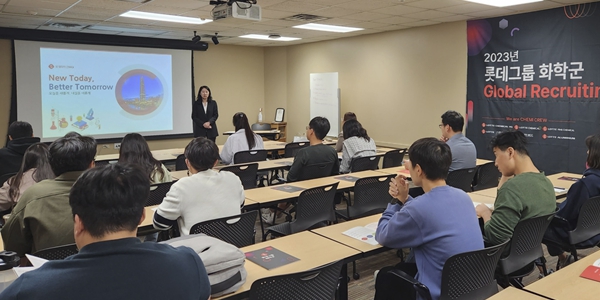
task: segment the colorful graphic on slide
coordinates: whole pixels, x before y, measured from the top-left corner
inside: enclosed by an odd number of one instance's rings
[[[137,69],[126,72],[118,81],[115,91],[115,95],[118,103],[126,112],[136,115],[146,115],[151,113],[157,109],[162,102],[164,92],[163,85],[158,77],[150,71],[140,69]]]

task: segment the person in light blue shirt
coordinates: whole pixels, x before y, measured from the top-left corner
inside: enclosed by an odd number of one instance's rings
[[[474,168],[476,164],[477,155],[475,145],[467,138],[462,133],[464,125],[464,119],[462,115],[455,111],[450,110],[441,115],[442,122],[439,124],[442,134],[441,140],[447,143],[450,148],[452,155],[452,162],[449,169],[449,172],[461,169]]]
[[[228,138],[222,149],[220,157],[223,164],[233,164],[235,163],[234,159],[235,153],[242,151],[253,150],[260,150],[264,149],[264,144],[261,137],[253,132],[249,124],[248,119],[246,114],[242,112],[239,112],[233,115],[233,123],[236,132]]]
[[[412,284],[397,284],[387,272],[394,267],[414,277],[428,287],[433,300],[440,297],[442,270],[447,259],[455,254],[482,249],[484,245],[473,203],[468,195],[462,190],[446,185],[445,181],[452,158],[448,145],[434,138],[423,138],[412,144],[408,150],[409,160],[405,164],[415,185],[422,187],[425,193],[415,198],[408,195],[409,185],[406,177],[400,174],[390,182],[389,193],[394,199],[387,207],[379,221],[375,238],[382,245],[393,249],[412,248],[415,256],[415,263],[401,263],[393,267],[385,267],[377,274],[375,299],[397,299],[399,294],[404,299],[417,299]]]

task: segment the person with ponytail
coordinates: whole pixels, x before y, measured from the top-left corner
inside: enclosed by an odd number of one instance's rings
[[[41,143],[34,143],[26,149],[20,169],[17,174],[6,181],[0,189],[0,211],[6,211],[12,208],[18,201],[23,192],[35,183],[45,179],[51,179],[55,177],[49,163],[49,156],[48,145]]]
[[[233,124],[235,128],[235,133],[229,136],[223,147],[221,154],[221,160],[223,164],[234,164],[234,156],[237,152],[249,150],[260,150],[265,148],[261,137],[253,132],[249,124],[248,119],[246,114],[242,112],[239,112],[233,115]]]
[[[341,174],[350,172],[350,166],[352,159],[362,157],[376,155],[376,145],[373,139],[368,136],[367,132],[355,118],[347,121],[343,124],[343,139],[342,159],[339,170]]]

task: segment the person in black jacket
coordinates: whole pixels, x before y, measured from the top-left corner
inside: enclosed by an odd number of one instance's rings
[[[7,174],[15,173],[19,171],[26,149],[32,144],[40,142],[40,138],[33,137],[33,131],[32,127],[29,123],[21,121],[16,121],[11,123],[8,129],[8,138],[9,140],[4,148],[0,149],[0,176]]]
[[[201,86],[199,90],[197,98],[193,105],[192,111],[193,129],[194,137],[205,137],[215,142],[218,133],[216,123],[217,118],[218,120],[218,110],[217,103],[212,98],[211,92],[208,86]]]

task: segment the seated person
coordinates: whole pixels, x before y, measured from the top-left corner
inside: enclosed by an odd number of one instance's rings
[[[153,220],[154,228],[161,230],[169,230],[175,223],[179,225],[181,235],[188,235],[192,226],[198,223],[209,220],[240,214],[245,198],[243,187],[239,177],[228,171],[219,172],[212,169],[218,162],[219,156],[217,145],[209,139],[201,137],[193,140],[187,145],[184,152],[186,164],[191,175],[180,179],[174,183],[164,199],[155,212]]]
[[[367,132],[357,120],[349,120],[344,122],[343,129],[344,138],[343,145],[342,160],[339,168],[340,173],[347,173],[351,171],[351,162],[354,158],[377,155],[376,145],[373,139],[368,136]]]
[[[423,138],[413,143],[408,150],[409,160],[406,165],[414,184],[422,187],[425,193],[413,199],[408,193],[409,184],[405,175],[399,175],[390,182],[389,194],[394,198],[381,217],[376,232],[376,239],[381,245],[395,249],[412,248],[415,256],[415,263],[401,263],[393,267],[385,267],[377,275],[375,299],[396,299],[398,295],[404,295],[403,299],[415,299],[416,294],[411,284],[391,286],[393,281],[387,271],[393,268],[397,268],[412,276],[428,287],[433,299],[438,299],[440,295],[442,270],[447,259],[455,254],[483,249],[483,241],[472,201],[464,191],[447,185],[445,181],[452,158],[448,145],[434,138]]]
[[[30,145],[40,142],[40,138],[36,137],[33,137],[33,131],[32,127],[29,123],[21,121],[16,121],[11,123],[8,129],[8,137],[9,141],[7,142],[6,147],[0,149],[0,175],[15,173],[19,171],[22,161],[25,152]]]
[[[141,243],[136,236],[138,226],[144,219],[144,205],[149,193],[149,183],[146,173],[134,165],[118,163],[92,169],[82,174],[73,186],[69,199],[75,238],[79,253],[62,260],[49,261],[38,269],[22,275],[0,295],[0,299],[85,299],[89,300],[102,299],[175,299],[204,300],[210,298],[210,285],[206,271],[200,258],[192,249],[185,247],[174,248],[168,245],[153,243]]]
[[[119,163],[131,163],[136,164],[142,168],[147,174],[151,184],[169,182],[173,181],[171,175],[167,168],[162,163],[162,162],[154,158],[144,137],[137,133],[132,133],[125,135],[121,142],[121,146],[119,152]]]
[[[49,163],[49,155],[48,146],[43,143],[37,143],[30,146],[26,151],[24,155],[20,170],[17,174],[6,181],[0,189],[0,211],[6,211],[11,209],[18,201],[22,193],[34,184],[45,179],[51,179],[55,177]]]
[[[484,220],[484,241],[490,245],[497,245],[511,238],[515,227],[519,221],[552,213],[556,207],[556,199],[553,186],[549,179],[535,167],[529,156],[526,146],[527,142],[525,135],[519,131],[510,130],[510,131],[500,133],[492,139],[491,144],[495,157],[495,164],[502,175],[498,188],[493,211],[482,203],[476,207],[477,214]]]
[[[321,163],[332,163],[332,168],[329,175],[335,175],[339,173],[339,159],[337,153],[333,147],[323,144],[323,140],[326,136],[330,129],[330,123],[325,117],[316,117],[311,120],[306,128],[306,135],[311,146],[300,149],[297,153],[287,175],[287,181],[290,182],[301,180],[300,176],[302,171],[302,168],[306,166]]]
[[[337,152],[341,152],[343,149],[344,136],[343,131],[341,131],[338,136],[338,139],[336,143],[335,148]],[[346,121],[351,120],[356,120],[357,118],[354,112],[348,112],[344,114],[343,121],[343,125]]]
[[[576,228],[580,210],[585,201],[589,199],[600,195],[600,134],[588,136],[585,141],[587,148],[587,168],[583,174],[583,178],[574,183],[570,188],[564,201],[558,205],[559,209],[547,230],[544,236],[544,240],[554,241],[559,244],[569,244],[568,232]],[[567,263],[567,256],[561,248],[551,243],[546,243],[548,252],[552,256],[559,256],[561,264]],[[600,242],[600,235],[598,235],[580,244],[584,246],[592,247]]]
[[[233,115],[233,124],[235,128],[235,133],[228,137],[221,152],[221,160],[223,164],[234,164],[234,157],[237,152],[251,150],[261,150],[265,148],[261,137],[253,132],[249,124],[248,119],[246,114],[242,112],[239,112]]]
[[[452,163],[449,170],[450,172],[461,169],[474,168],[476,165],[477,154],[475,145],[467,138],[462,133],[464,125],[464,119],[460,113],[451,110],[444,113],[441,117],[441,123],[439,126],[442,132],[441,140],[447,143],[452,152]]]
[[[24,192],[12,212],[11,216],[1,231],[5,249],[16,252],[21,256],[27,253],[33,253],[48,248],[74,243],[73,232],[73,217],[70,212],[69,201],[69,194],[73,185],[77,179],[85,170],[94,166],[94,158],[96,154],[96,142],[92,137],[78,136],[58,138],[49,147],[49,161],[56,178],[44,180],[32,186]]]

